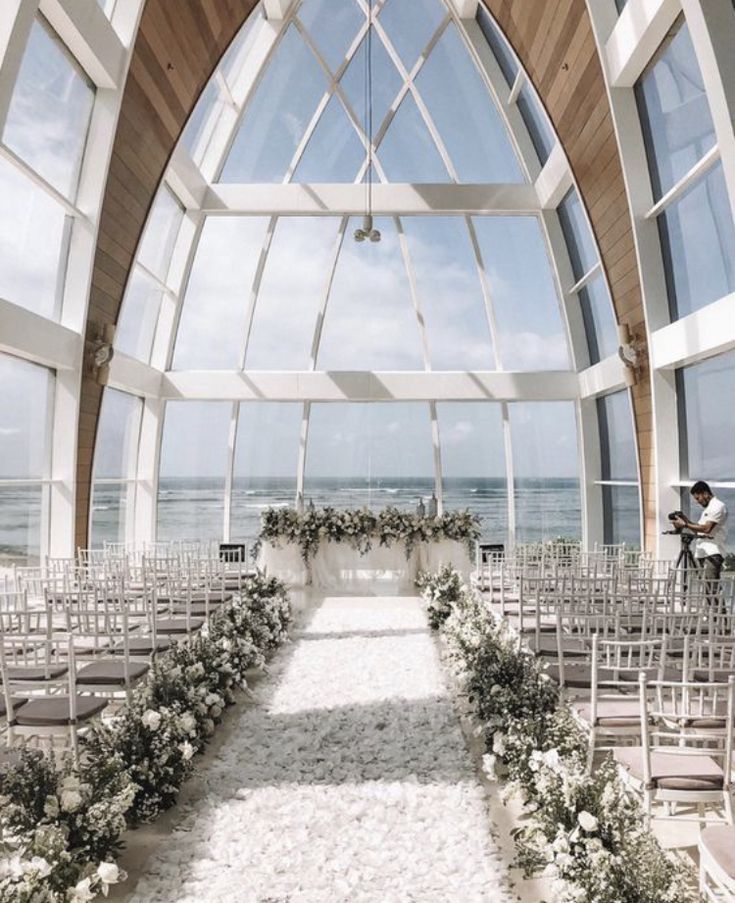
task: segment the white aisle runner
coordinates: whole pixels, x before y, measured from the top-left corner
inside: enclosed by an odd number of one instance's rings
[[[327,598],[297,637],[295,648],[282,654],[270,677],[258,688],[258,704],[242,710],[223,748],[202,774],[206,790],[184,808],[176,830],[148,863],[130,898],[138,903],[220,903],[410,903],[504,903],[515,898],[507,888],[507,870],[491,836],[489,817],[445,684],[419,599],[403,597]]]

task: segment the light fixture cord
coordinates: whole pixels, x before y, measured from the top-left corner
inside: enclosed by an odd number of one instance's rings
[[[372,89],[372,0],[367,0],[367,24],[365,74],[365,127],[368,142],[367,153],[367,215],[372,216],[372,162],[373,128]]]

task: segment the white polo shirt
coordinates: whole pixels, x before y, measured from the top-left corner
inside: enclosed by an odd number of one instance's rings
[[[726,556],[725,548],[728,532],[727,524],[728,516],[727,509],[724,503],[714,496],[709,502],[700,517],[698,524],[702,525],[711,521],[716,525],[708,535],[699,537],[696,542],[695,557],[702,558],[714,555]]]

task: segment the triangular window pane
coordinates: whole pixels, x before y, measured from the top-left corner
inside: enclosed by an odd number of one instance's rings
[[[390,41],[398,53],[406,69],[410,72],[419,56],[423,52],[431,37],[446,15],[446,9],[440,0],[389,0],[380,13],[379,20],[386,32]]]
[[[366,21],[355,0],[304,0],[298,14],[301,21],[308,29],[312,38],[332,73],[336,72],[344,59],[361,26]]]
[[[424,369],[417,321],[412,303],[409,284],[395,226],[390,218],[376,218],[375,225],[383,235],[379,243],[353,241],[353,231],[361,225],[360,218],[353,218],[349,223],[338,262],[327,306],[317,363],[319,370],[405,370]]]
[[[406,235],[419,298],[427,332],[431,366],[436,370],[486,370],[496,368],[492,349],[487,312],[474,255],[464,217],[403,217],[402,224]]]
[[[354,182],[365,157],[365,151],[338,98],[333,96],[329,102],[317,125],[292,178],[292,182],[306,183],[317,182]]]
[[[290,26],[246,111],[226,161],[220,180],[224,182],[281,182],[326,87],[326,77],[312,54],[293,25]]]
[[[425,183],[446,182],[450,181],[449,175],[412,95],[409,92],[403,100],[378,149],[378,155],[389,182]]]
[[[492,99],[455,26],[450,23],[419,73],[416,84],[451,158],[460,181],[483,183],[518,183],[524,180],[506,129]]]
[[[337,235],[338,220],[332,217],[288,217],[279,219],[269,251],[256,306],[246,360],[246,368],[255,370],[308,369],[318,313],[324,303]]]
[[[373,30],[371,42],[372,82],[373,134],[377,134],[382,123],[403,84],[402,79],[379,38]],[[366,40],[363,39],[344,75],[341,80],[340,84],[358,120],[364,127],[366,119],[365,100],[365,70]]]

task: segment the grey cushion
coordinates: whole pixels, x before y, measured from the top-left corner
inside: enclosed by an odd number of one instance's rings
[[[700,790],[707,791],[715,791],[723,788],[724,775],[721,768],[715,760],[706,755],[653,752],[651,756],[651,778],[652,788],[692,791]],[[643,747],[622,747],[614,750],[614,759],[638,781],[643,782]]]
[[[601,727],[620,728],[635,727],[640,725],[640,702],[636,699],[621,699],[619,700],[600,700],[597,705],[597,714],[595,725]],[[574,707],[578,714],[587,724],[591,724],[591,703],[584,703]]]
[[[152,636],[136,636],[129,638],[128,648],[130,655],[151,655],[154,651],[159,652],[165,651],[171,647],[173,641],[156,637],[155,650]],[[124,654],[124,644],[121,642],[109,648],[109,653],[113,655],[120,655]]]
[[[84,666],[78,671],[76,680],[78,685],[123,685],[125,681],[124,661],[120,660],[101,659]],[[143,676],[149,669],[149,665],[144,662],[130,661],[128,665],[128,672],[130,680],[136,680]]]
[[[15,720],[18,725],[39,727],[48,726],[62,726],[70,724],[69,696],[45,696],[29,700],[19,711]],[[77,695],[76,699],[77,711],[76,722],[87,721],[102,711],[107,705],[107,700],[90,695]]]
[[[62,677],[66,674],[68,669],[66,665],[62,664],[56,664],[48,667],[48,670],[43,666],[12,666],[8,667],[8,676],[11,681],[19,681],[40,682],[47,679],[52,680],[58,679]]]
[[[27,698],[17,697],[11,697],[11,706],[13,714],[18,709],[27,702]],[[5,697],[5,693],[0,693],[0,717],[4,717],[7,711]]]
[[[187,631],[187,620],[182,616],[177,618],[164,618],[156,621],[156,629],[158,634],[185,634]],[[189,620],[189,629],[193,631],[200,630],[204,623],[204,619],[191,617]]]

